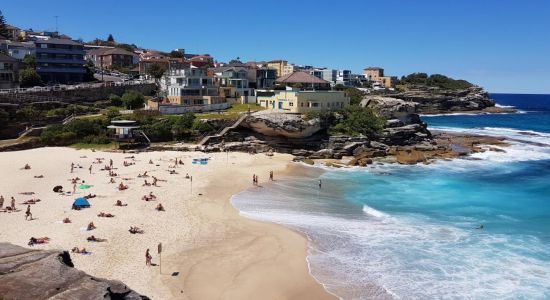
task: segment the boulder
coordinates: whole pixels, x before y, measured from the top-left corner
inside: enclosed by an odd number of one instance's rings
[[[368,107],[374,109],[378,114],[380,116],[388,120],[391,119],[396,119],[400,120],[405,121],[410,114],[415,114],[417,109],[417,103],[410,101],[406,101],[399,99],[390,97],[386,97],[374,95],[366,95],[359,104],[363,107]]]
[[[136,300],[149,298],[139,294],[118,281],[96,278],[74,268],[70,255],[67,251],[43,250],[37,250],[29,249],[7,243],[0,243],[0,298],[5,299],[127,299]]]
[[[304,138],[309,137],[323,129],[321,122],[318,118],[307,120],[303,119],[300,114],[293,114],[277,113],[267,113],[255,114],[246,118],[240,125],[241,126],[252,130],[263,135],[270,136],[279,136],[289,138]]]

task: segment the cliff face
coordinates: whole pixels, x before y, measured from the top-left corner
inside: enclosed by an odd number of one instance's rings
[[[417,104],[416,112],[422,114],[435,114],[472,111],[481,111],[495,106],[494,100],[490,99],[489,94],[482,87],[472,87],[468,89],[460,90],[443,90],[435,88],[421,87],[417,87],[408,91],[399,93],[391,96],[393,98],[401,99],[409,102],[413,102]]]
[[[34,250],[21,247],[6,243],[0,243],[0,298],[5,299],[123,299],[138,300],[149,299],[148,297],[140,295],[118,281],[96,278],[74,268],[69,253],[65,251],[56,251]]]
[[[278,136],[288,138],[308,138],[322,129],[321,123],[319,119],[305,120],[299,115],[293,114],[271,113],[267,113],[263,114],[258,114],[249,117],[240,125],[266,136]]]

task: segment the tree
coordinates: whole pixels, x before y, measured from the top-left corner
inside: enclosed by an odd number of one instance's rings
[[[36,69],[36,65],[37,65],[36,61],[36,57],[33,55],[28,54],[24,56],[23,61],[25,65],[27,68]]]
[[[43,84],[42,78],[40,76],[36,71],[36,70],[29,68],[22,70],[19,75],[20,77],[20,83],[21,87],[25,87],[42,86]]]
[[[115,94],[111,94],[109,97],[109,99],[111,103],[112,106],[120,106],[124,103],[123,102],[121,98],[121,97]]]
[[[173,58],[183,58],[184,56],[184,54],[183,53],[179,51],[174,50],[170,52],[169,56]]]
[[[122,97],[122,101],[125,107],[129,109],[137,109],[142,108],[145,102],[144,96],[139,92],[134,90],[129,90],[124,93]]]
[[[112,34],[109,34],[108,39],[107,37],[107,42],[114,43],[115,41],[115,40]]]
[[[362,135],[368,136],[381,131],[384,127],[385,123],[384,119],[376,115],[374,111],[370,108],[364,108],[356,106],[351,106],[342,111],[344,117],[342,121],[336,125],[331,129],[331,133],[341,134],[353,136]]]
[[[2,11],[0,9],[0,35],[5,36],[3,37],[8,37],[9,35],[8,29],[7,28],[7,24],[3,15]]]
[[[161,79],[165,72],[166,72],[167,68],[165,65],[157,64],[159,63],[154,63],[148,68],[147,73],[155,79],[155,81],[157,81]]]
[[[363,98],[365,94],[364,92],[356,88],[350,87],[346,87],[342,90],[344,90],[350,98],[350,104],[353,105],[357,105],[360,103]]]
[[[229,61],[229,64],[243,64],[241,60],[240,61],[240,57],[235,58],[237,59],[231,59],[233,60]]]

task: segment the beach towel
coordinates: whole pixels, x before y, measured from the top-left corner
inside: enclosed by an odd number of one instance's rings
[[[79,188],[82,189],[88,189],[92,187],[91,185],[81,184]]]

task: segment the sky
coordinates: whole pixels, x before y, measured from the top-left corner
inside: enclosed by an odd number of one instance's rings
[[[356,74],[369,65],[383,67],[387,75],[403,76],[414,72],[436,73],[467,80],[484,87],[490,92],[543,93],[550,94],[550,1],[544,0],[357,0],[339,1],[317,0],[258,0],[228,1],[224,0],[194,1],[126,1],[98,0],[90,1],[58,0],[54,1],[29,0],[25,1],[5,1],[0,7],[8,23],[24,29],[55,30],[58,15],[58,31],[86,41],[113,35],[118,42],[133,43],[141,47],[167,51],[183,47],[187,53],[209,53],[218,61],[228,61],[239,56],[242,61],[284,59],[292,63],[339,69],[351,69]]]

